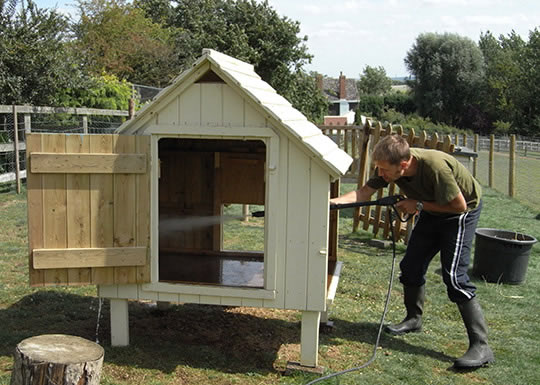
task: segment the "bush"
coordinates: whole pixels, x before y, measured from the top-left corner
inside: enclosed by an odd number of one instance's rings
[[[512,125],[510,122],[507,122],[498,120],[493,123],[494,131],[493,129],[493,134],[496,136],[505,136],[509,135],[510,131],[511,131]]]
[[[394,93],[390,93],[384,96],[384,103],[385,109],[392,109],[403,114],[413,114],[416,110],[416,106],[414,102],[413,98],[410,93],[396,92]]]
[[[364,115],[376,117],[380,117],[380,116],[384,110],[384,96],[380,95],[362,95],[359,102],[356,112],[356,116]]]

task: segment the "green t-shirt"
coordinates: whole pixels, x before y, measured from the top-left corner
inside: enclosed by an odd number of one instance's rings
[[[482,190],[480,185],[466,168],[453,156],[444,152],[436,150],[416,148],[410,148],[411,154],[417,161],[417,170],[414,176],[404,176],[400,178],[395,182],[406,196],[410,198],[425,201],[431,201],[443,205],[448,203],[459,195],[460,190],[466,201],[469,210],[476,208],[480,201],[482,194]],[[375,189],[386,187],[388,183],[376,174],[368,180],[367,185]]]

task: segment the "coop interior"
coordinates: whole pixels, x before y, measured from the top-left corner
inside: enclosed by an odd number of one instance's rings
[[[158,143],[159,175],[159,281],[260,288],[264,288],[264,218],[244,220],[243,212],[249,204],[249,211],[264,210],[265,194],[265,171],[266,149],[265,142],[258,140],[228,140],[173,138],[161,138]]]

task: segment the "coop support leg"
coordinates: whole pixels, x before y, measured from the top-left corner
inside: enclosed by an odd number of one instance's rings
[[[301,330],[301,356],[300,363],[302,366],[317,367],[318,361],[319,328],[320,318],[320,312],[314,311],[302,311]]]
[[[110,299],[111,339],[111,346],[125,346],[129,345],[129,324],[128,303],[128,299]]]
[[[334,326],[334,322],[329,319],[329,310],[326,311],[322,312],[321,311],[321,315],[320,322],[321,326],[328,328],[333,328]]]

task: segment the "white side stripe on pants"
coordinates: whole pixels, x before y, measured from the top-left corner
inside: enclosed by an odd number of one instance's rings
[[[461,292],[469,299],[473,297],[471,293],[461,287],[458,282],[456,274],[463,244],[464,239],[465,227],[465,221],[468,213],[464,213],[459,217],[458,224],[458,230],[455,248],[454,254],[450,271],[450,280],[453,287],[457,290]]]

